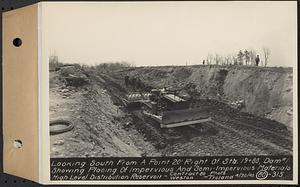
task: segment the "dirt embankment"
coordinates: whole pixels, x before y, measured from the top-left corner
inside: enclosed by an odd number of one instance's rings
[[[136,76],[140,77],[144,83],[155,88],[168,86],[177,88],[200,97],[215,97],[223,99],[245,99],[246,97],[238,97],[239,94],[245,96],[242,90],[231,91],[239,86],[243,89],[249,89],[246,85],[250,83],[242,79],[248,79],[259,81],[246,71],[257,71],[257,77],[262,76],[264,69],[240,69],[236,68],[184,67],[134,68],[110,72],[102,73],[92,68],[82,68],[78,66],[62,67],[59,71],[50,72],[50,120],[64,119],[71,121],[74,126],[72,130],[61,134],[51,135],[50,141],[51,145],[51,157],[82,157],[165,156],[170,156],[239,155],[258,155],[291,154],[292,146],[290,133],[281,123],[240,112],[219,101],[207,99],[200,99],[197,104],[210,106],[210,113],[214,121],[206,123],[169,129],[164,129],[145,118],[137,111],[130,111],[123,106],[121,98],[127,93],[136,90],[131,86],[124,86],[124,75]],[[266,88],[264,83],[256,89],[267,89],[268,93],[273,89],[284,88],[285,84],[279,85],[272,84],[272,89]],[[281,73],[283,77],[287,72],[274,72],[274,77]],[[256,90],[255,95],[264,91]],[[234,79],[234,84],[226,85]],[[275,82],[282,81],[280,77]],[[247,110],[248,105],[242,110]],[[240,77],[234,77],[241,73]]]
[[[51,157],[82,157],[133,156],[133,157],[145,154],[145,150],[152,151],[155,156],[155,150],[151,144],[144,141],[144,137],[135,130],[126,129],[126,125],[131,121],[130,116],[124,112],[116,99],[112,97],[105,88],[107,87],[106,82],[99,77],[87,74],[79,67],[65,67],[58,71],[50,72],[50,121],[61,119],[71,121],[75,128],[68,132],[51,136],[50,140],[51,146]]]
[[[293,76],[291,68],[272,68],[250,67],[240,67],[232,66],[228,67],[216,66],[190,66],[186,67],[146,67],[132,68],[125,70],[114,72],[114,77],[120,81],[122,81],[123,77],[126,75],[138,77],[143,81],[154,87],[169,87],[181,90],[189,91],[190,85],[194,85],[197,96],[216,98],[230,103],[243,100],[244,106],[240,111],[254,114],[281,122],[290,128],[292,125],[292,119],[293,95],[292,82]]]

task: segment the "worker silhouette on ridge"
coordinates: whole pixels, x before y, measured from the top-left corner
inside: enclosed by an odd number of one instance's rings
[[[255,59],[256,66],[258,66],[260,61],[259,55],[257,55]]]

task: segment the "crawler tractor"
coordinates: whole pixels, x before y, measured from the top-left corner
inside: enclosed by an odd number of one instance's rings
[[[129,109],[140,109],[143,116],[150,118],[155,121],[159,123],[161,128],[169,128],[197,124],[211,120],[208,113],[205,108],[197,107],[192,108],[190,101],[184,99],[178,96],[173,92],[165,88],[163,89],[153,89],[148,93],[134,93],[128,94],[124,100],[125,103]]]

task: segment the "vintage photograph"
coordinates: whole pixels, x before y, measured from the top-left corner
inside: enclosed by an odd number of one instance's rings
[[[293,79],[295,75],[297,59],[297,27],[296,8],[288,3],[264,2],[158,2],[128,3],[94,3],[48,4],[43,19],[47,48],[49,71],[49,118],[50,158],[93,157],[155,157],[202,156],[263,156],[293,155],[293,109]]]

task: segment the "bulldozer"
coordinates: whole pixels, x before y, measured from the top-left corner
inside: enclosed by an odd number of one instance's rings
[[[205,108],[198,107],[192,107],[191,101],[178,96],[174,91],[168,90],[166,87],[161,89],[153,89],[147,93],[133,93],[127,94],[124,100],[125,105],[130,109],[136,110],[136,109],[140,110],[143,116],[151,119],[159,123],[161,128],[170,128],[191,125],[199,124],[204,122],[211,121],[209,114]]]

